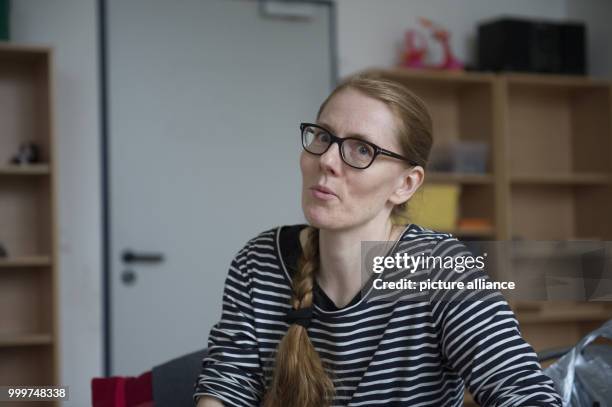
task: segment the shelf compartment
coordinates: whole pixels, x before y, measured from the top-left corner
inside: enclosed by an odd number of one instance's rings
[[[513,184],[511,188],[511,234],[513,238],[518,238],[540,240],[565,240],[580,239],[609,240],[612,236],[612,223],[603,221],[610,216],[609,212],[612,205],[612,190],[611,186],[585,185],[541,185],[531,184],[519,185]]]
[[[483,218],[488,220],[491,226],[491,231],[495,230],[495,220],[494,189],[493,185],[487,185],[469,184],[462,186],[459,203],[459,219],[464,218]],[[484,231],[484,235],[488,233],[488,231]]]
[[[0,341],[4,338],[25,335],[38,335],[53,332],[53,284],[50,268],[7,268],[0,271]]]
[[[0,375],[0,384],[7,385],[54,385],[53,356],[53,346],[47,344],[46,346],[7,348],[0,348]],[[43,402],[39,405],[50,405]],[[27,403],[28,406],[38,404]]]
[[[452,183],[447,185],[439,184],[442,188],[450,187],[458,190],[458,196],[452,191],[447,199],[438,192],[429,192],[428,188],[421,189],[411,198],[406,211],[402,216],[403,222],[415,222],[424,227],[466,238],[495,238],[494,207],[494,189],[492,185],[484,184],[465,184],[458,187]],[[484,219],[489,226],[485,228],[472,229],[460,228],[458,223],[461,218]],[[427,202],[432,198],[438,203],[443,203],[439,209],[437,205],[432,205]],[[455,196],[457,201],[456,207],[451,202],[452,198],[454,202]],[[446,221],[440,222],[441,217]],[[435,183],[431,183],[432,188]]]
[[[520,325],[523,335],[536,351],[540,351],[569,346],[573,346],[586,334],[602,325],[607,320],[612,318],[612,308],[609,303],[601,302],[547,301],[516,301],[512,306]]]
[[[3,215],[0,219],[0,240],[11,258],[15,257],[47,255],[52,252],[51,235],[52,231],[50,195],[51,181],[50,177],[9,177],[0,179],[0,211]]]
[[[506,138],[509,148],[508,162],[511,178],[526,179],[536,179],[543,174],[564,174],[559,177],[569,180],[573,178],[578,182],[599,182],[597,175],[608,176],[612,175],[612,142],[610,137],[612,122],[610,118],[611,106],[609,85],[565,79],[566,85],[552,86],[545,81],[541,83],[509,80],[507,108],[508,122]],[[595,179],[589,177],[595,174]]]
[[[531,321],[518,314],[518,319],[522,335],[529,344],[533,347],[536,352],[547,350],[573,346],[588,333],[602,325],[606,319],[586,321],[552,321],[548,322],[535,320]]]
[[[536,305],[537,311],[522,311],[521,303],[515,304],[514,308],[525,339],[533,346],[536,351],[540,351],[569,346],[574,346],[582,337],[600,326],[606,321],[612,317],[612,309],[609,304],[582,302],[547,302]]]
[[[49,52],[42,49],[38,50],[33,49],[29,52],[22,52],[16,49],[12,52],[5,52],[6,47],[1,47],[0,52],[0,76],[0,121],[2,125],[3,135],[0,139],[0,163],[7,163],[16,152],[22,143],[33,142],[39,146],[42,161],[48,162],[50,157],[49,140],[50,129],[49,72]]]

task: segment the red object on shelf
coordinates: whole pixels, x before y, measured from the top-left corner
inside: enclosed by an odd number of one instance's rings
[[[117,376],[106,378],[94,378],[91,383],[92,389],[92,407],[153,407],[152,372],[148,371],[137,377],[121,377]]]
[[[469,232],[467,231],[482,232],[490,231],[493,227],[491,222],[485,218],[459,218],[457,226],[459,230]]]
[[[402,65],[407,68],[422,69],[427,67],[424,61],[424,59],[428,51],[427,41],[421,33],[415,30],[407,30],[405,34],[405,49],[402,58]]]
[[[401,56],[400,65],[407,68],[424,69],[453,70],[462,70],[464,67],[463,63],[453,54],[450,44],[450,35],[449,31],[434,23],[430,20],[425,18],[419,18],[419,22],[421,26],[428,30],[431,36],[442,48],[442,61],[437,64],[428,64],[425,59],[429,52],[429,48],[427,40],[423,34],[416,29],[407,30],[405,34],[404,47]]]
[[[435,24],[429,19],[421,18],[420,20],[421,24],[430,30],[433,38],[441,44],[444,56],[443,57],[443,61],[438,65],[432,67],[435,68],[445,70],[463,70],[463,63],[456,58],[453,53],[450,46],[450,35],[449,31],[444,29],[440,26]]]

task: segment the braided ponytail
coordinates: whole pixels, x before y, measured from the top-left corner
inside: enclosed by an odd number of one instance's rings
[[[264,398],[263,405],[267,407],[325,407],[330,405],[334,394],[333,382],[328,375],[319,356],[309,338],[306,328],[298,324],[292,324],[279,344],[276,356],[272,383]],[[291,303],[294,309],[312,308],[314,279],[319,267],[319,230],[309,226],[307,232],[308,237],[305,247],[298,261],[298,269],[293,278],[293,295],[291,299]]]

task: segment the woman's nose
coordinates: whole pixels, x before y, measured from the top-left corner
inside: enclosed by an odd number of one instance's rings
[[[342,165],[342,159],[340,154],[339,145],[336,143],[332,143],[329,147],[327,151],[320,156],[320,163],[322,168],[337,173]]]

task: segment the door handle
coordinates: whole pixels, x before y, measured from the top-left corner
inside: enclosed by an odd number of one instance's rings
[[[127,264],[140,263],[146,263],[151,264],[156,263],[160,263],[164,261],[164,255],[161,253],[155,253],[135,252],[129,249],[123,250],[122,258],[123,262]]]

